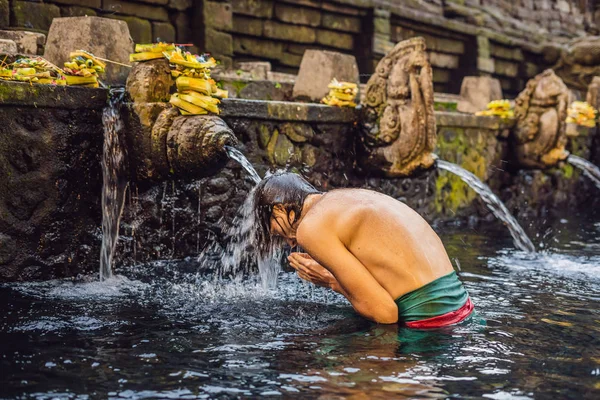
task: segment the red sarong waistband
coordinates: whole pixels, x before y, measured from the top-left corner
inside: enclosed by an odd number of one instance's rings
[[[438,328],[458,323],[462,321],[472,313],[474,306],[470,298],[468,298],[464,305],[459,309],[442,315],[422,320],[405,322],[406,326],[413,329],[427,329]]]

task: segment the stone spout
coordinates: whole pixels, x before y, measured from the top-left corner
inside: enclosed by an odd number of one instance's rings
[[[436,127],[434,114],[432,70],[425,51],[425,40],[419,36],[399,43],[379,62],[375,72],[367,83],[365,103],[363,109],[360,140],[357,146],[360,169],[393,177],[408,176],[419,169],[430,168],[434,163],[433,152],[436,142]]]
[[[238,143],[233,132],[222,119],[216,116],[181,116],[178,110],[165,103],[132,104],[125,130],[130,159],[131,176],[138,180],[163,180],[172,177],[187,179],[197,179],[212,175],[225,166],[228,159],[225,149],[225,145],[234,146]]]
[[[238,142],[233,132],[221,118],[212,115],[192,116],[181,116],[179,111],[168,103],[173,82],[168,65],[167,60],[156,60],[137,64],[132,70],[127,81],[127,90],[132,101],[129,105],[126,114],[126,131],[130,160],[131,175],[137,180],[162,180],[172,177],[187,179],[196,179],[212,175],[224,166],[228,159],[224,146],[235,146]]]
[[[511,145],[513,154],[520,166],[527,168],[545,168],[554,166],[559,162],[566,159],[569,154],[565,149],[568,139],[566,129],[567,108],[571,101],[571,95],[569,90],[562,80],[552,70],[548,69],[535,77],[528,82],[525,89],[521,92],[515,100],[515,113],[516,123],[511,136]]]

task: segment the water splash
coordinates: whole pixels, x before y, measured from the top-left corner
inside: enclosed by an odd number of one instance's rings
[[[479,194],[484,202],[495,216],[503,222],[508,228],[511,234],[515,246],[521,250],[529,252],[535,252],[535,247],[524,231],[499,198],[492,192],[490,188],[481,181],[477,176],[457,165],[449,162],[437,159],[436,163],[438,168],[452,173],[458,176],[470,187]]]
[[[573,155],[569,155],[566,161],[576,167],[582,170],[587,177],[591,179],[597,188],[600,189],[600,168],[588,161],[580,157]]]
[[[234,148],[229,146],[225,146],[228,157],[238,162],[246,171],[250,175],[253,180],[256,185],[262,180],[252,165],[242,153],[238,150]]]
[[[100,281],[112,278],[112,265],[119,234],[119,225],[125,202],[125,194],[128,183],[124,177],[125,165],[125,151],[119,139],[119,133],[123,127],[123,122],[120,115],[120,109],[125,93],[123,88],[111,89],[109,105],[103,111],[104,140],[102,164],[103,181],[102,198],[102,244],[100,258]]]

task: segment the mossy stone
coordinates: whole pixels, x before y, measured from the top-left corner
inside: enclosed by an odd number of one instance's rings
[[[258,137],[258,143],[260,148],[263,149],[267,149],[267,147],[271,138],[271,132],[269,126],[265,124],[260,124],[257,129]]]
[[[276,165],[282,166],[286,166],[291,157],[294,153],[294,144],[290,141],[286,135],[278,135],[276,143],[274,147],[273,155],[273,159]]]

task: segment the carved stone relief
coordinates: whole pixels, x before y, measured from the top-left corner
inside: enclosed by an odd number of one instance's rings
[[[433,104],[432,70],[425,51],[425,40],[419,36],[399,43],[379,63],[376,70],[367,84],[359,146],[359,161],[363,170],[378,171],[389,177],[407,176],[418,169],[431,167],[435,160],[432,153],[436,142],[436,129]]]
[[[562,80],[552,70],[548,69],[535,77],[528,82],[524,91],[519,94],[515,101],[515,114],[516,122],[512,137],[513,141],[513,146],[517,160],[523,167],[542,168],[553,166],[567,157],[569,153],[564,149],[567,143],[566,124],[567,108],[570,102],[571,93]]]

